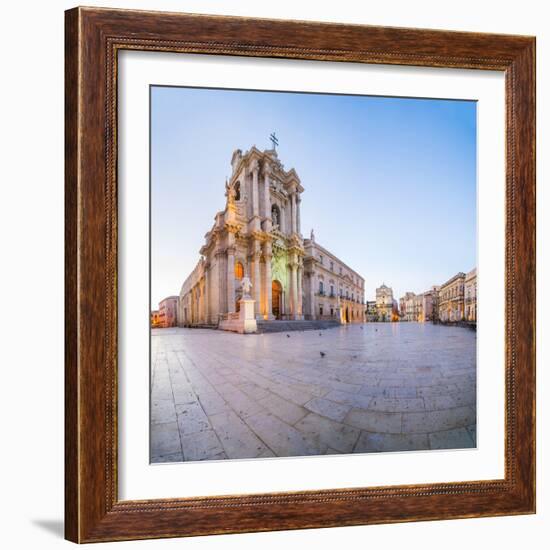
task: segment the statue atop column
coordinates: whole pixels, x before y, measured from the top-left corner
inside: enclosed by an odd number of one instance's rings
[[[241,287],[243,295],[243,299],[250,299],[250,291],[252,287],[252,284],[249,277],[245,275],[242,279],[241,283]]]
[[[225,195],[227,198],[227,204],[232,207],[235,203],[236,195],[236,191],[233,185],[230,185],[226,179],[225,185],[225,189],[226,189]]]
[[[279,209],[277,205],[273,205],[271,209],[272,225],[274,229],[278,229],[280,225],[280,213]]]

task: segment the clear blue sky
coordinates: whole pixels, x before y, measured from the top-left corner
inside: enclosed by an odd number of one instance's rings
[[[366,281],[366,299],[374,299],[375,288],[383,282],[392,287],[397,299],[407,291],[422,292],[434,284],[440,284],[459,271],[468,271],[476,265],[476,102],[464,101],[316,94],[151,87],[152,301],[153,308],[165,295],[178,294],[182,283],[198,261],[200,248],[218,210],[225,208],[224,183],[229,174],[232,151],[238,147],[244,151],[255,145],[262,150],[270,147],[269,134],[275,130],[280,142],[278,154],[286,169],[295,168],[302,182],[302,232],[305,237],[314,227],[317,241],[362,275]]]

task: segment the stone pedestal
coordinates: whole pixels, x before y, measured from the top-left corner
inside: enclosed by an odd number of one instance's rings
[[[239,318],[239,328],[238,332],[243,333],[253,333],[257,332],[257,325],[254,311],[255,307],[255,300],[245,297],[238,301],[240,305]]]
[[[240,309],[238,313],[231,313],[227,314],[227,318],[219,322],[219,329],[235,332],[242,334],[257,333],[257,324],[254,311],[255,307],[255,301],[249,296],[244,296],[239,302]]]

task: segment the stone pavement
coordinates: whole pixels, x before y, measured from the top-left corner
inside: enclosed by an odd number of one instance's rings
[[[163,462],[313,455],[323,454],[467,448],[476,447],[476,332],[464,328],[412,323],[370,323],[363,325],[350,325],[321,331],[244,335],[206,329],[156,329],[152,330],[151,462]]]

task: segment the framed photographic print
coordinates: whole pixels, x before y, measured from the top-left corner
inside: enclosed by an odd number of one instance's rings
[[[66,537],[75,543],[533,513],[535,509],[535,65],[535,39],[529,37],[87,8],[66,11]]]

